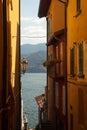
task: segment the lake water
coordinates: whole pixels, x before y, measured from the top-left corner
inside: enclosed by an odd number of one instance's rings
[[[36,126],[38,123],[38,106],[35,100],[35,97],[42,94],[42,92],[43,94],[45,89],[46,83],[46,74],[44,73],[24,73],[26,74],[22,75],[21,79],[22,85],[22,95],[23,101],[24,113],[26,113],[26,116],[28,120],[28,127],[32,128]]]

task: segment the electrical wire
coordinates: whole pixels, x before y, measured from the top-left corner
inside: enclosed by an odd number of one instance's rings
[[[46,38],[46,36],[19,36],[22,38]],[[18,36],[12,36],[13,38]]]
[[[21,38],[45,38],[47,36],[21,36]]]

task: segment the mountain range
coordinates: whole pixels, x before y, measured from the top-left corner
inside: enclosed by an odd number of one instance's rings
[[[35,45],[31,44],[27,44],[21,45],[21,54],[24,55],[28,55],[35,52],[42,51],[46,51],[46,45],[43,43],[39,43],[41,44],[33,44]]]
[[[41,43],[42,44],[34,44],[36,45],[29,44],[21,45],[21,58],[24,57],[25,57],[28,62],[27,71],[25,72],[30,73],[45,73],[46,72],[46,68],[43,67],[43,63],[46,59],[46,45]]]

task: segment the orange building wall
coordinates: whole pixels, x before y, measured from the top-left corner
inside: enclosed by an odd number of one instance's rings
[[[81,4],[81,12],[77,17],[76,8],[76,0],[73,0],[68,2],[67,11],[67,66],[68,88],[68,126],[69,130],[71,130],[71,127],[74,130],[86,130],[87,128],[87,110],[86,112],[87,107],[86,103],[87,95],[87,66],[87,31],[87,13],[86,15],[87,10],[86,6],[86,2],[85,0],[81,1],[80,6]],[[78,55],[78,44],[80,43],[83,42],[83,70],[84,76],[83,78],[79,78],[78,75],[79,68],[78,63],[79,58]],[[70,76],[70,48],[73,47],[74,47],[75,52],[74,55],[74,68],[75,76],[73,77]]]
[[[49,8],[48,13],[48,19],[51,18],[51,31],[49,37],[48,35],[49,39],[50,39],[50,38],[53,34],[55,32],[60,30],[64,28],[65,25],[64,20],[65,19],[64,14],[65,13],[64,10],[65,12],[64,4],[57,0],[52,0],[52,1]]]

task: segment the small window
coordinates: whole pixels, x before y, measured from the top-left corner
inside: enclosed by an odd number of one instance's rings
[[[81,4],[80,0],[77,0],[77,10],[76,8],[77,13],[80,13],[81,11],[80,2]]]
[[[70,76],[73,77],[74,77],[74,48],[71,48],[70,51]]]
[[[76,15],[73,17],[76,17],[80,15],[81,11],[81,0],[76,0]]]
[[[80,0],[77,0],[77,13],[80,9]]]
[[[79,72],[78,76],[82,78],[84,78],[83,69],[83,43],[80,43],[78,46],[78,54],[79,60],[78,58],[79,66]]]
[[[13,4],[12,0],[10,0],[11,11],[12,9],[13,11]]]

